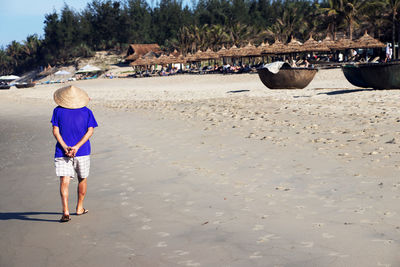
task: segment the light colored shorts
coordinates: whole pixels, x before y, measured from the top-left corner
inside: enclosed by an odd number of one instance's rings
[[[55,158],[54,163],[55,161],[56,175],[59,176],[66,176],[75,177],[75,173],[76,173],[78,178],[86,178],[89,176],[90,166],[90,156],[88,155],[86,156],[81,156],[72,158],[66,157],[61,157]]]

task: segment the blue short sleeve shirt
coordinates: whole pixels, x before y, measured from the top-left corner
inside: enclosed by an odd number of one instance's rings
[[[98,125],[92,112],[89,108],[85,107],[77,109],[69,109],[58,106],[53,111],[53,115],[51,121],[52,125],[58,127],[61,135],[64,141],[67,145],[72,147],[78,143],[83,137],[87,132],[89,127],[97,127]],[[83,156],[90,155],[91,151],[90,142],[89,139],[77,152],[76,156]],[[55,157],[66,157],[65,153],[61,145],[57,141],[55,152]]]

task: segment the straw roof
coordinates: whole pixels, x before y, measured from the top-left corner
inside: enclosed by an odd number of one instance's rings
[[[314,39],[313,40],[312,34],[309,39],[303,44],[302,51],[307,52],[329,52],[330,50],[323,42],[319,42]]]
[[[303,45],[302,43],[297,40],[293,37],[292,37],[291,41],[287,44],[286,48],[286,52],[289,53],[297,53],[302,51]]]
[[[260,54],[266,54],[271,53],[271,49],[269,44],[267,41],[266,43],[262,42],[257,48],[257,50],[258,50]]]
[[[147,63],[150,62],[148,61],[150,60],[142,57],[139,58],[134,61],[135,62],[130,63],[130,66],[140,66],[151,65]]]
[[[354,42],[354,47],[352,48],[381,48],[385,47],[385,44],[376,39],[372,37],[365,31],[364,35],[360,38]]]
[[[335,46],[335,41],[333,40],[327,35],[323,41],[322,40],[322,44],[326,46],[330,49],[333,49]]]
[[[184,58],[182,54],[173,55],[175,54],[171,54],[168,56],[169,62],[170,63],[186,63],[186,61],[185,56]]]
[[[282,42],[277,39],[276,39],[274,43],[270,46],[270,53],[275,54],[282,54],[286,53],[286,47]]]
[[[240,57],[240,49],[235,45],[234,45],[229,49],[228,50],[226,54],[227,57]]]
[[[336,42],[333,48],[334,49],[339,50],[343,50],[353,48],[355,47],[355,43],[351,40],[347,38],[344,38]]]
[[[208,59],[215,59],[219,58],[219,55],[215,52],[209,48],[204,52],[203,53],[203,57],[204,57]]]
[[[185,58],[186,61],[188,62],[192,62],[197,61],[195,56],[193,54],[189,53],[188,53]]]
[[[131,44],[129,46],[125,60],[129,61],[133,61],[144,55],[149,52],[152,51],[155,53],[160,53],[161,51],[161,49],[159,45],[157,44]]]
[[[242,52],[244,56],[259,56],[261,54],[259,49],[258,49],[253,45],[249,42],[245,47],[241,48],[241,52]]]
[[[172,54],[173,56],[177,57],[181,54],[175,49],[174,50],[170,55]]]
[[[215,53],[219,54],[217,55],[221,57],[226,57],[228,55],[228,51],[230,51],[224,47],[226,46],[223,45],[220,50]]]
[[[195,56],[196,60],[200,61],[203,60],[215,59],[219,57],[220,56],[209,48],[207,50],[203,52],[204,51],[199,50],[196,52],[194,56]]]

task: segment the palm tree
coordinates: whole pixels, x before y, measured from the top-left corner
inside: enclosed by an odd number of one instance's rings
[[[343,4],[341,12],[343,13],[343,17],[346,19],[348,28],[349,38],[349,39],[353,39],[353,36],[354,26],[357,26],[357,20],[361,12],[365,5],[365,0],[342,0]]]
[[[330,32],[333,38],[333,40],[336,40],[336,34],[338,30],[339,25],[339,21],[341,21],[341,14],[342,7],[343,5],[342,0],[328,0],[328,6],[323,8],[322,7],[322,11],[325,15],[325,23],[327,24],[327,28],[328,32]]]

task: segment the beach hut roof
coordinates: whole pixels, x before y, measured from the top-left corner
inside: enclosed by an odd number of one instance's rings
[[[219,57],[218,54],[213,51],[209,48],[207,50],[203,52],[204,51],[198,50],[194,56],[195,56],[196,60],[200,61],[203,60],[215,59]]]
[[[385,47],[385,44],[376,39],[372,37],[365,31],[364,35],[360,38],[354,42],[354,48],[381,48]]]
[[[258,49],[253,45],[249,42],[246,46],[240,49],[240,50],[244,57],[245,56],[250,56],[248,57],[255,56],[260,56],[260,50]]]
[[[266,54],[271,53],[271,48],[268,42],[263,42],[256,48],[258,49],[260,54]]]
[[[329,52],[330,50],[323,42],[319,42],[314,39],[313,40],[312,34],[309,39],[303,44],[302,50],[305,52]]]
[[[286,53],[286,47],[282,42],[277,39],[276,39],[274,43],[270,46],[270,49],[271,53],[276,54],[282,54]]]
[[[158,54],[159,53],[161,52],[161,49],[159,45],[157,44],[130,44],[126,55],[125,60],[129,61],[133,61],[146,54],[151,51]]]
[[[329,49],[333,49],[335,46],[335,41],[331,39],[329,35],[328,34],[322,42],[322,44],[328,47]]]
[[[193,54],[189,53],[187,53],[185,59],[187,62],[193,62],[197,61],[195,56]]]
[[[286,51],[288,53],[297,53],[302,51],[302,48],[303,44],[297,40],[293,37],[292,37],[291,41],[287,44]]]
[[[226,56],[229,57],[240,57],[240,49],[235,45],[232,46],[232,47],[228,49]]]
[[[139,66],[152,65],[148,63],[150,63],[150,59],[149,58],[141,57],[139,58],[134,61],[130,63],[130,66]]]
[[[355,47],[355,43],[351,40],[347,38],[343,38],[336,42],[333,48],[333,49],[340,50],[350,49]]]
[[[223,44],[221,48],[221,49],[216,52],[220,57],[224,57],[227,56],[228,52],[228,48],[227,50]]]

